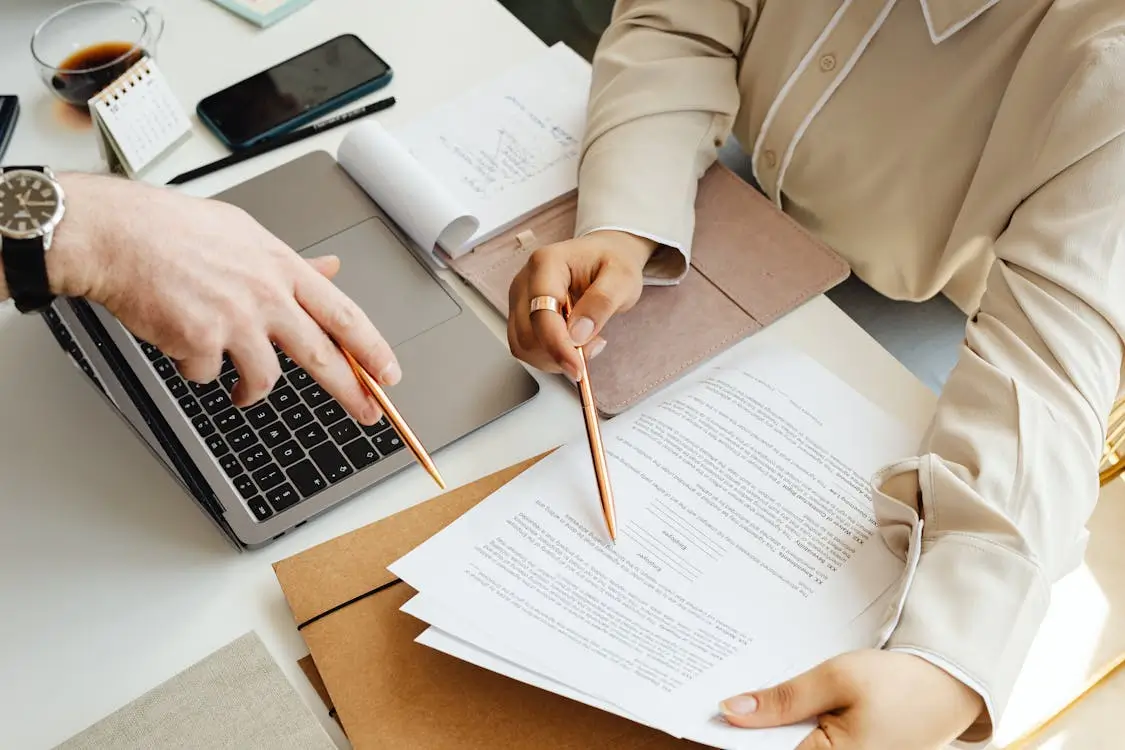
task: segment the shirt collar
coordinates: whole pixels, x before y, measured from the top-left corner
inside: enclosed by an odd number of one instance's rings
[[[952,36],[998,2],[1000,0],[920,0],[922,8],[933,44],[938,44]]]

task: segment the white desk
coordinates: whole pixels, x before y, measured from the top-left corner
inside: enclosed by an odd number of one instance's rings
[[[342,747],[347,744],[294,663],[305,652],[269,563],[430,497],[435,488],[416,466],[261,551],[237,555],[57,350],[41,322],[0,312],[0,749],[31,750],[53,746],[250,629],[254,629]],[[272,29],[260,31],[203,0],[163,0],[167,26],[157,59],[186,107],[228,83],[344,31],[355,31],[390,62],[397,73],[388,93],[398,96],[399,105],[378,117],[389,123],[417,116],[445,98],[535,51],[543,45],[493,0],[319,0]],[[825,298],[818,298],[742,346],[784,341],[820,359],[867,396],[912,423],[926,422],[935,397]],[[89,132],[76,132],[58,124],[56,108],[33,69],[26,44],[38,18],[67,3],[62,0],[6,0],[0,14],[0,91],[19,93],[25,110],[6,163],[48,163],[58,168],[93,168],[97,152]],[[579,408],[573,394],[553,378],[542,379],[543,391],[535,401],[437,456],[447,480],[458,485],[582,434]],[[334,151],[344,131],[340,129],[219,173],[186,187],[194,194],[210,194],[315,148]],[[195,137],[149,177],[156,181],[222,155],[213,138],[197,126]],[[503,337],[503,322],[471,294],[468,301]]]

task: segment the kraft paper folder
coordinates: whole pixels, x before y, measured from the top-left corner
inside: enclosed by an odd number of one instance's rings
[[[701,747],[475,666],[413,642],[427,625],[398,610],[415,592],[387,571],[388,566],[536,462],[541,455],[274,564],[274,570],[315,665],[302,665],[334,711],[356,750],[539,749],[583,750],[598,747],[620,750],[682,750]]]

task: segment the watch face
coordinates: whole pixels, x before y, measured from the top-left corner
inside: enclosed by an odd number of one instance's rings
[[[32,170],[12,170],[0,175],[0,235],[16,239],[28,239],[42,236],[55,228],[63,213],[63,196],[57,184],[43,174]]]

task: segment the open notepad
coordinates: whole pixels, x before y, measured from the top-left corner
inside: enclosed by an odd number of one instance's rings
[[[921,525],[915,526],[905,562],[892,553],[876,527],[868,478],[881,466],[915,451],[919,436],[856,393],[813,360],[790,350],[765,348],[692,375],[657,400],[650,400],[606,425],[604,437],[618,505],[618,543],[608,541],[588,449],[582,440],[564,447],[532,467],[389,568],[418,592],[402,610],[432,625],[418,638],[421,643],[482,667],[683,738],[717,747],[791,750],[809,733],[809,725],[750,732],[733,728],[716,717],[719,700],[783,679],[847,649],[883,646],[897,618],[902,591],[917,560]]]
[[[564,44],[556,44],[527,62],[463,94],[421,119],[392,132],[373,120],[352,128],[337,151],[338,162],[430,258],[436,247],[455,258],[576,190],[580,141],[585,125],[585,104],[590,82],[590,65]]]

